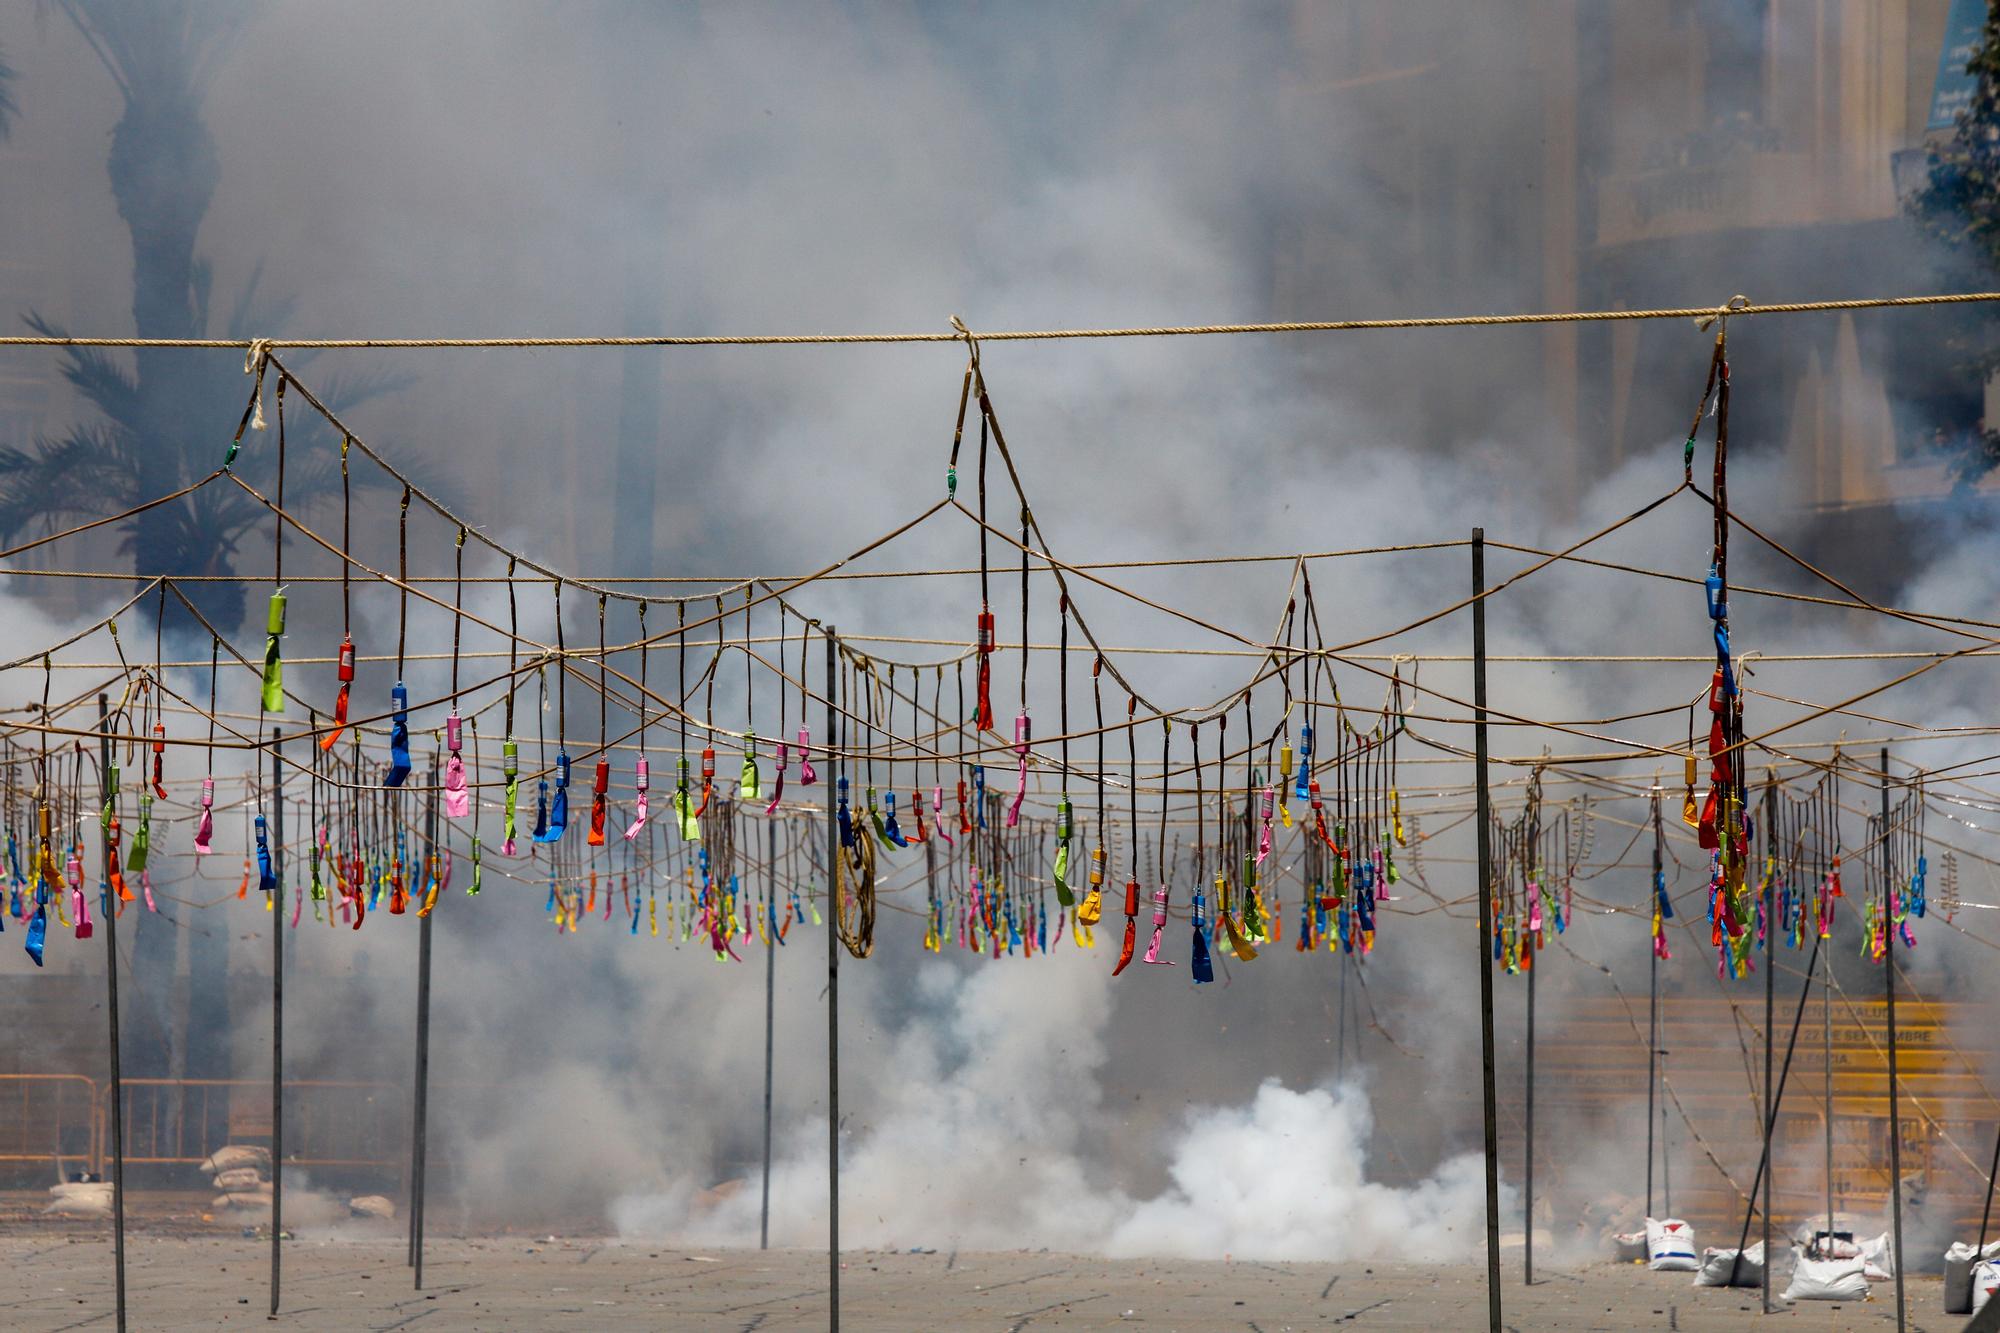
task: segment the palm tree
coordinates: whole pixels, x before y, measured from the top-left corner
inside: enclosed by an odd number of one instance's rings
[[[114,130],[108,166],[115,201],[130,233],[134,264],[133,318],[138,336],[147,338],[268,337],[287,322],[292,302],[263,300],[254,274],[225,320],[211,321],[211,267],[197,251],[197,236],[221,174],[214,143],[201,115],[205,91],[250,12],[246,0],[45,0],[80,32],[119,90],[125,109]],[[226,353],[141,349],[127,361],[95,349],[68,349],[61,371],[101,418],[22,446],[0,442],[0,540],[125,510],[182,488],[216,468],[228,443],[223,433],[248,392],[237,355]],[[249,495],[224,482],[136,517],[127,526],[120,548],[143,574],[227,575],[234,572],[243,538],[271,518]],[[330,449],[300,450],[287,477],[287,499],[307,504],[329,493],[338,476]],[[224,633],[242,623],[246,600],[239,584],[201,584],[203,613]],[[344,408],[402,384],[400,377],[363,374],[320,385],[329,404]],[[247,449],[238,471],[269,494],[270,450]],[[54,321],[31,311],[26,322],[39,333],[59,336],[65,331]]]
[[[263,299],[254,274],[224,320],[210,320],[211,271],[196,241],[220,175],[219,157],[201,112],[205,91],[251,10],[244,0],[43,0],[83,36],[124,99],[107,162],[114,197],[132,243],[134,329],[145,338],[269,336],[282,328],[292,303]],[[97,415],[63,433],[17,444],[0,441],[0,541],[130,509],[195,482],[219,466],[248,390],[238,353],[142,349],[127,359],[100,349],[66,349],[61,371]],[[128,520],[120,547],[141,574],[233,574],[244,538],[272,522],[268,510],[225,480]],[[182,1037],[163,1026],[158,1054],[141,1045],[137,1072],[184,1076],[229,1073],[231,1021],[227,979],[227,931],[205,921],[190,927],[188,1029]],[[141,915],[135,924],[134,979],[152,1013],[174,1012],[166,988],[176,980],[176,930],[166,919]],[[305,446],[288,458],[286,505],[307,505],[338,487],[337,450]],[[243,585],[218,581],[189,594],[219,631],[230,634],[243,622]],[[391,375],[365,375],[315,386],[330,405],[347,406],[400,385]],[[246,448],[236,471],[266,494],[275,465],[267,436]],[[41,334],[61,335],[56,321],[31,311],[26,323]],[[0,77],[0,132],[14,112]],[[298,443],[313,446],[312,431],[304,431]]]

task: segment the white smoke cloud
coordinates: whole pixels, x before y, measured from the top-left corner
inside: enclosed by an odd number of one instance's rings
[[[1426,1179],[1399,1189],[1374,1180],[1373,1124],[1367,1096],[1358,1083],[1294,1090],[1268,1079],[1243,1104],[1194,1106],[1154,1141],[1131,1145],[1160,1157],[1171,1184],[1156,1196],[1136,1199],[1111,1179],[1105,1146],[1118,1136],[1152,1138],[1107,1101],[1108,975],[1067,958],[1048,967],[983,967],[966,976],[943,964],[927,963],[914,976],[913,1012],[889,1039],[889,1050],[866,1060],[841,1160],[842,1238],[862,1247],[1054,1248],[1108,1254],[1334,1260],[1469,1251],[1482,1234],[1484,1174],[1477,1156],[1454,1156]],[[613,1203],[610,1215],[623,1233],[709,1243],[748,1243],[758,1236],[761,1181],[756,1176],[715,1204],[700,1201],[690,1180],[659,1193],[627,1195]],[[772,1237],[776,1243],[809,1245],[825,1235],[826,1127],[823,1116],[790,1128],[772,1176]],[[1186,1053],[1165,1049],[1162,1062]]]

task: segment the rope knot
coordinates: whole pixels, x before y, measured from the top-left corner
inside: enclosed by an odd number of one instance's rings
[[[966,344],[972,365],[976,368],[979,363],[979,345],[976,337],[958,315],[949,316],[952,327]]]
[[[251,340],[245,354],[244,373],[255,376],[253,388],[253,406],[250,424],[251,428],[260,431],[266,429],[261,396],[264,377],[272,346],[272,340],[262,338]]]
[[[1749,309],[1752,304],[1747,296],[1738,293],[1730,298],[1712,314],[1700,317],[1695,320],[1698,330],[1705,332],[1719,320],[1725,321],[1729,315]]]

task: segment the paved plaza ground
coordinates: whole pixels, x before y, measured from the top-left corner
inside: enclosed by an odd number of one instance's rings
[[[826,1257],[810,1251],[684,1251],[592,1238],[502,1237],[434,1240],[427,1249],[426,1290],[414,1291],[404,1241],[393,1232],[315,1238],[309,1231],[286,1243],[281,1325],[299,1329],[414,1329],[739,1330],[746,1333],[825,1328],[828,1312]],[[1483,1269],[1452,1266],[1112,1260],[1044,1252],[940,1253],[850,1253],[842,1277],[842,1324],[853,1330],[1225,1330],[1376,1329],[1474,1330],[1485,1326]],[[1609,1261],[1554,1269],[1532,1289],[1521,1286],[1518,1263],[1507,1272],[1506,1321],[1515,1330],[1863,1329],[1894,1326],[1893,1291],[1883,1285],[1864,1303],[1803,1304],[1760,1321],[1755,1292],[1694,1289],[1687,1274],[1658,1274]],[[237,1235],[139,1232],[129,1242],[131,1328],[169,1330],[266,1325],[269,1242]],[[100,1228],[46,1222],[10,1225],[0,1239],[0,1327],[22,1330],[109,1329],[113,1302],[109,1240]],[[1909,1284],[1912,1329],[1958,1329],[1966,1317],[1943,1315],[1938,1279],[1913,1277]]]

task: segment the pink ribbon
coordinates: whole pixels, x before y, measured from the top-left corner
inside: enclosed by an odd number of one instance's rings
[[[209,854],[212,850],[210,845],[213,835],[213,819],[214,781],[211,775],[202,781],[200,809],[193,845],[194,852],[199,855]]]
[[[445,811],[448,818],[461,819],[468,815],[470,808],[470,794],[466,786],[464,764],[461,753],[461,719],[455,711],[447,719],[446,728],[448,756],[445,777]]]
[[[83,868],[79,858],[73,850],[66,863],[65,870],[72,896],[72,910],[76,917],[74,931],[76,939],[89,939],[95,930],[88,909],[88,901],[83,890]]]
[[[646,823],[648,816],[649,766],[647,759],[642,756],[636,762],[635,781],[636,785],[635,818],[624,833],[625,840],[633,841]]]
[[[154,900],[150,874],[150,869],[141,871],[141,883],[145,905],[148,911],[157,914],[158,910]]]
[[[295,894],[294,905],[290,920],[290,928],[297,929],[301,922],[304,897],[304,886],[295,886]]]
[[[1274,812],[1275,795],[1272,787],[1266,787],[1261,794],[1261,813],[1262,825],[1258,849],[1255,858],[1255,864],[1260,866],[1270,853],[1272,845],[1272,832],[1271,823]]]
[[[779,741],[776,750],[776,777],[774,791],[765,811],[767,816],[775,814],[779,807],[784,788],[785,772],[788,760],[788,748],[785,742]]]
[[[932,807],[935,819],[934,826],[937,834],[943,838],[947,845],[955,848],[955,841],[947,829],[947,821],[944,816],[944,808],[943,791],[941,785],[933,788]]]
[[[1173,965],[1172,960],[1163,960],[1158,957],[1164,929],[1167,921],[1168,889],[1164,884],[1153,891],[1152,897],[1154,906],[1152,922],[1152,934],[1149,944],[1142,961],[1150,964]]]
[[[1031,724],[1029,715],[1025,709],[1016,716],[1014,727],[1014,745],[1019,761],[1017,789],[1006,816],[1006,827],[1012,828],[1017,826],[1025,793]]]

